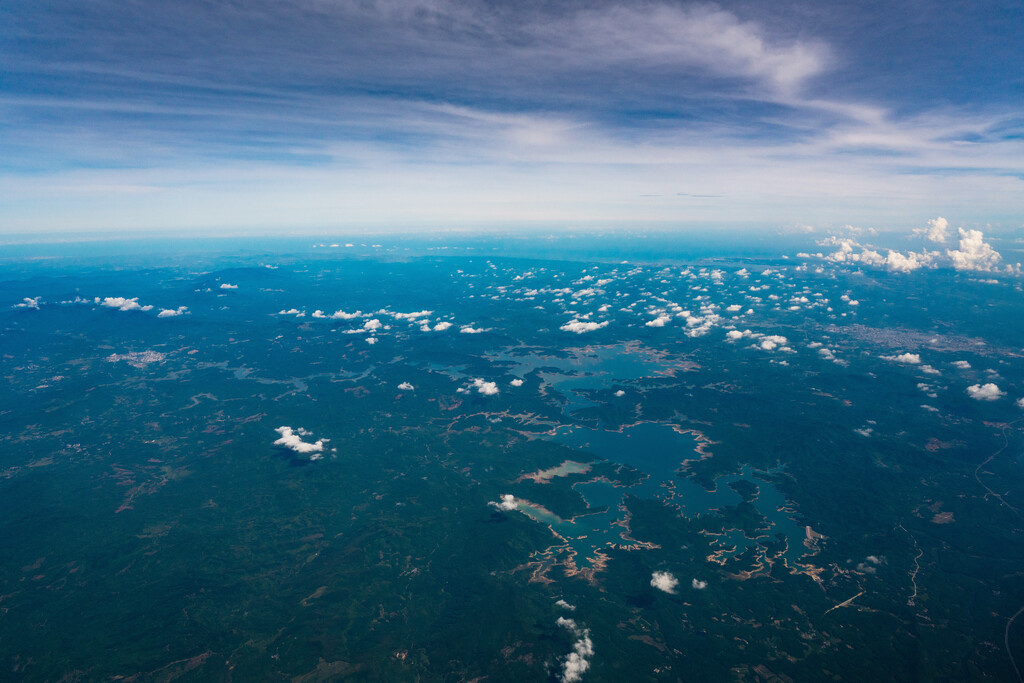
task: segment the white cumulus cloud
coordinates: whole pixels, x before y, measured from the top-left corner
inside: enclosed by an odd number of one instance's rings
[[[325,439],[320,439],[315,442],[311,443],[303,441],[301,435],[308,435],[307,431],[301,428],[294,430],[288,426],[282,426],[274,430],[282,436],[274,442],[274,445],[285,447],[297,453],[310,455],[310,460],[316,460],[320,458],[320,454],[324,448]]]
[[[939,252],[909,252],[905,254],[892,250],[887,250],[887,256],[883,255],[877,251],[864,247],[852,238],[839,238],[833,237],[818,243],[822,244],[830,244],[838,247],[837,251],[822,257],[828,261],[839,263],[859,264],[887,269],[891,272],[907,273],[920,268],[934,265],[935,259]]]
[[[475,378],[473,382],[472,386],[477,389],[478,393],[485,395],[495,395],[499,393],[499,388],[495,382],[489,382],[479,378]]]
[[[560,330],[580,334],[597,330],[602,328],[608,325],[608,320],[600,323],[589,321],[582,321],[575,318],[560,327]]]
[[[489,502],[489,505],[503,511],[512,511],[516,510],[518,506],[515,499],[514,495],[510,494],[503,494],[497,502],[493,501]]]
[[[105,307],[115,308],[121,311],[127,311],[136,310],[147,311],[152,310],[153,305],[140,305],[137,297],[129,299],[122,297],[106,297],[101,300],[96,302]]]
[[[589,635],[589,630],[579,627],[573,619],[559,617],[556,621],[557,625],[561,626],[572,632],[577,639],[573,644],[573,648],[564,661],[561,680],[565,683],[574,683],[581,680],[582,676],[590,667],[589,658],[594,655],[593,643]]]
[[[17,308],[23,308],[34,309],[38,310],[41,297],[29,298],[31,297],[24,297],[22,303],[16,304],[12,307]]]
[[[993,401],[997,400],[1005,396],[1005,392],[1001,390],[995,383],[987,383],[985,384],[977,384],[969,386],[966,390],[967,394],[972,398],[976,400]]]
[[[899,363],[917,365],[921,363],[920,355],[907,352],[902,354],[889,356],[880,356],[881,359]]]
[[[346,320],[355,318],[362,317],[363,313],[357,310],[356,312],[352,313],[348,313],[343,310],[337,310],[329,316],[331,319],[342,320]]]
[[[671,572],[665,571],[654,571],[650,583],[651,586],[666,593],[675,594],[679,581]]]
[[[984,237],[982,232],[978,230],[966,230],[958,228],[959,242],[957,250],[951,250],[946,253],[952,260],[953,267],[957,270],[964,271],[978,271],[989,272],[997,269],[1002,256],[993,249],[988,243],[984,242]]]
[[[948,237],[948,231],[949,223],[944,217],[938,217],[928,221],[928,227],[918,228],[913,230],[914,236],[922,236],[935,243],[945,243]]]

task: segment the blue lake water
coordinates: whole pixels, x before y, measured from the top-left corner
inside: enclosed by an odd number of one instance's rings
[[[671,426],[657,423],[639,423],[617,431],[570,425],[559,427],[550,438],[555,442],[643,472],[649,476],[632,486],[622,486],[603,481],[582,482],[573,486],[596,513],[578,516],[570,521],[557,518],[537,520],[549,524],[576,552],[576,563],[580,568],[590,566],[596,552],[611,545],[624,545],[632,542],[623,538],[624,528],[613,523],[624,518],[623,502],[626,495],[663,501],[679,510],[682,515],[692,519],[719,509],[738,504],[743,500],[729,485],[743,480],[759,488],[753,505],[771,525],[767,540],[774,540],[775,533],[784,535],[789,543],[784,558],[791,567],[808,551],[802,544],[806,533],[787,510],[788,504],[784,496],[752,468],[744,467],[737,473],[717,478],[715,490],[711,491],[689,479],[677,476],[676,472],[685,460],[695,458],[697,441],[693,435],[675,431]],[[724,556],[732,556],[758,544],[758,539],[747,539],[742,532],[734,531],[717,538],[716,545],[725,550]]]
[[[613,390],[616,381],[628,381],[665,374],[665,364],[658,359],[626,344],[570,349],[567,357],[545,355],[536,351],[512,348],[489,356],[490,360],[513,364],[509,371],[521,377],[541,369],[540,376],[544,384],[561,394],[567,401],[562,411],[567,415],[598,404],[578,391]]]

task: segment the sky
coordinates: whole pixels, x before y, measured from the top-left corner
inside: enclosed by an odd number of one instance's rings
[[[381,0],[177,0],[6,0],[0,4],[0,234],[106,231],[310,232],[541,227],[795,230],[846,225],[905,231],[941,214],[957,225],[1012,232],[1024,225],[1024,6],[1018,0],[965,2],[792,1],[676,2]]]

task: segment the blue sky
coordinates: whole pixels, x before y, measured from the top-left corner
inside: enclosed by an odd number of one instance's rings
[[[1024,223],[1024,7],[1018,2],[726,2],[459,2],[444,0],[335,0],[200,2],[6,0],[0,8],[0,232],[195,230],[296,232],[495,227],[674,227],[691,230],[856,225],[901,231],[942,214],[957,224],[1015,231]]]

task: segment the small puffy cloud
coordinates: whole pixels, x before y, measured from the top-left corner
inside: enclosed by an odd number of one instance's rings
[[[560,327],[560,330],[580,334],[595,331],[608,325],[608,320],[600,323],[589,321],[582,321],[577,319],[573,319]]]
[[[367,344],[372,345],[376,344],[378,340],[376,337],[369,337],[365,340]]]
[[[238,285],[234,284],[227,283],[223,283],[220,285],[220,289],[225,290],[233,290],[238,289]]]
[[[738,330],[729,330],[726,335],[726,338],[731,341],[736,341],[742,339],[744,336],[744,334]]]
[[[520,387],[524,384],[524,380],[517,378],[510,381],[510,385],[514,387]]]
[[[573,645],[573,649],[566,658],[564,662],[561,680],[565,683],[575,683],[581,680],[583,675],[590,667],[589,658],[594,655],[593,643],[589,635],[589,630],[580,628],[573,619],[559,617],[556,621],[557,625],[565,628],[574,634],[577,639]]]
[[[42,297],[29,298],[31,297],[24,297],[22,303],[16,304],[12,308],[21,308],[34,309],[38,310],[41,298]]]
[[[645,323],[645,326],[650,327],[664,327],[666,323],[670,321],[671,317],[665,314],[661,314],[656,318]]]
[[[651,586],[666,593],[675,594],[679,581],[671,572],[663,571],[654,571],[650,583]]]
[[[782,350],[786,350],[788,341],[786,337],[779,335],[765,335],[761,340],[759,345],[762,350],[772,351],[779,347]]]
[[[460,333],[465,334],[479,334],[488,331],[489,328],[475,328],[470,325],[465,325],[460,328]]]
[[[985,384],[977,384],[969,386],[966,390],[967,394],[973,399],[987,401],[995,401],[1005,396],[1005,392],[999,389],[997,385],[993,383],[987,383]]]
[[[425,318],[432,315],[433,311],[427,310],[423,310],[419,311],[406,313],[394,313],[393,316],[396,320],[406,320],[415,321],[421,318]]]
[[[965,230],[959,227],[959,242],[957,250],[951,250],[946,253],[952,260],[953,267],[959,271],[979,271],[986,272],[997,270],[1001,255],[993,249],[988,243],[984,242],[983,232],[976,230]]]
[[[625,395],[625,391],[621,389],[617,390],[614,394],[615,397],[621,397]]]
[[[952,365],[957,368],[963,370],[968,370],[972,368],[969,362],[965,360],[952,361]]]
[[[561,608],[571,611],[575,611],[576,607],[573,605],[567,602],[563,599],[559,599],[559,600],[555,602],[555,605]]]
[[[279,311],[277,315],[293,315],[296,317],[305,317],[305,312],[295,308],[289,309],[283,309]]]
[[[499,393],[499,390],[495,382],[488,382],[477,377],[473,382],[472,386],[477,389],[478,393],[485,395],[495,395]]]
[[[396,387],[400,390],[405,391],[412,391],[414,388],[412,384],[408,382],[402,382]]]
[[[907,352],[902,354],[890,356],[880,356],[881,359],[894,362],[906,364],[919,365],[921,361],[920,355]]]
[[[299,427],[296,431],[287,426],[282,426],[274,430],[282,436],[274,442],[274,445],[285,447],[297,453],[309,455],[311,460],[316,460],[323,456],[319,455],[323,451],[325,439],[320,439],[313,443],[303,441],[301,437],[310,434],[305,430]]]
[[[518,505],[513,494],[504,494],[500,496],[499,501],[492,501],[487,504],[501,511],[513,511],[518,509]]]
[[[1021,408],[1024,409],[1024,396],[1016,401],[1016,405]]]
[[[699,580],[696,578],[694,578],[691,583],[692,588],[696,590],[705,590],[708,585],[706,581]]]
[[[188,312],[188,306],[180,306],[176,309],[163,309],[159,312],[158,317],[161,318],[174,317],[182,315]]]
[[[445,331],[453,326],[452,322],[442,321],[433,326],[432,330],[436,332]]]
[[[742,306],[738,304],[731,304],[733,305],[729,305],[726,309],[727,312],[739,312],[742,308]]]
[[[329,317],[332,319],[339,320],[346,320],[361,317],[363,314],[360,310],[353,313],[348,313],[343,310],[339,310],[332,313]]]
[[[367,331],[372,331],[380,329],[383,326],[380,320],[376,318],[368,320],[363,323],[363,329]]]
[[[137,297],[129,299],[122,297],[106,297],[97,303],[105,307],[115,308],[121,311],[128,311],[135,310],[148,311],[153,309],[152,305],[140,305]]]

